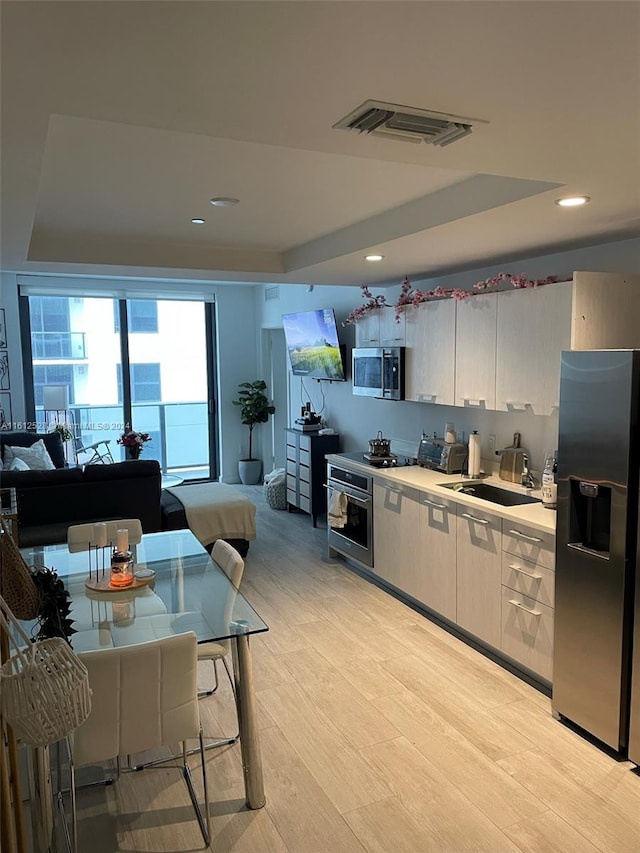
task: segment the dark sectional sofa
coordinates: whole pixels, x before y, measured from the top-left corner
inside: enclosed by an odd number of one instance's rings
[[[161,470],[157,460],[135,460],[103,465],[88,465],[84,467],[65,467],[64,450],[59,433],[43,434],[1,431],[0,436],[0,448],[4,456],[4,445],[29,447],[42,437],[56,469],[47,471],[0,471],[0,488],[16,487],[17,493],[19,540],[20,547],[65,542],[68,527],[73,524],[122,518],[140,518],[144,532],[155,532],[161,530]]]

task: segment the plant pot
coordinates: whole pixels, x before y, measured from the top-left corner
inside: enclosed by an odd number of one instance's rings
[[[258,484],[260,482],[262,470],[262,461],[250,459],[248,460],[240,460],[238,464],[240,480],[243,484],[248,485]]]

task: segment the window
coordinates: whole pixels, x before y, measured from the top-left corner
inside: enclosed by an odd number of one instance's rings
[[[158,333],[158,309],[156,300],[129,300],[127,304],[128,310],[128,321],[129,333]],[[114,331],[120,332],[119,302],[114,300]]]
[[[32,349],[34,358],[62,358],[71,356],[70,315],[68,299],[61,297],[45,297],[31,296],[30,300],[31,334]]]
[[[36,407],[43,407],[43,387],[50,385],[66,385],[68,388],[68,399],[70,404],[74,402],[74,392],[73,367],[69,365],[33,365],[35,403]]]
[[[136,363],[130,365],[131,377],[131,403],[150,402],[161,402],[160,363]],[[118,403],[122,402],[123,397],[122,376],[122,365],[117,363]]]

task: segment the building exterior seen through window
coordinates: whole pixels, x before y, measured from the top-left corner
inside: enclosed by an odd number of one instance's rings
[[[124,452],[116,440],[126,427],[150,433],[153,440],[145,445],[143,458],[158,459],[164,472],[179,472],[185,479],[210,477],[207,353],[204,303],[195,301],[153,300],[131,300],[126,303],[131,401],[124,400],[121,330],[119,322],[120,301],[102,297],[28,296],[34,392],[37,423],[47,423],[43,407],[43,389],[47,386],[66,386],[69,403],[67,418],[71,423],[75,446],[85,447],[98,441],[109,440],[111,452],[116,460],[124,458]],[[124,424],[124,414],[128,404],[132,408],[131,424]],[[79,463],[88,461],[79,457]]]

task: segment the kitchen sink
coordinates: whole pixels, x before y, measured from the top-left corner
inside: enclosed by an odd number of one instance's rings
[[[533,503],[540,503],[539,499],[513,491],[490,485],[485,483],[469,481],[467,482],[461,482],[442,484],[438,484],[443,487],[475,497],[496,504],[504,506],[515,506]]]

